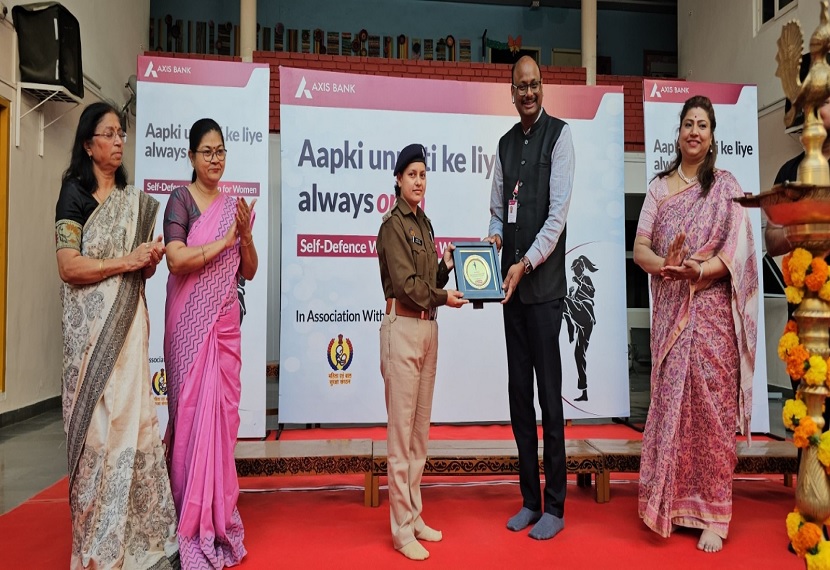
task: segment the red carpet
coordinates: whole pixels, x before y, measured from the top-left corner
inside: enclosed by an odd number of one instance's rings
[[[794,503],[794,490],[783,486],[781,477],[736,480],[734,486],[734,513],[730,537],[721,553],[707,554],[696,551],[697,533],[679,533],[665,540],[648,530],[637,517],[637,481],[614,476],[609,504],[595,504],[592,490],[569,485],[564,532],[551,541],[538,542],[527,537],[526,532],[512,533],[504,527],[506,519],[520,507],[519,490],[514,478],[425,478],[423,491],[426,522],[444,532],[444,542],[425,543],[432,556],[421,565],[405,559],[392,549],[385,489],[381,491],[381,508],[363,507],[362,476],[319,476],[241,480],[244,490],[268,488],[274,492],[243,492],[238,505],[246,528],[245,543],[249,554],[239,569],[303,568],[526,568],[715,569],[773,569],[804,568],[803,563],[788,551],[784,520]],[[0,536],[4,541],[2,568],[66,568],[71,544],[66,478],[0,518]],[[498,439],[499,430],[510,436],[506,426],[438,426],[431,431],[432,438],[452,438],[452,432],[463,431],[471,439],[470,429],[482,430],[479,438]],[[604,426],[598,434],[595,426],[569,426],[568,437],[615,437],[607,430],[625,430],[616,435],[635,439],[637,433],[622,426]],[[331,430],[307,430],[330,439],[344,436]],[[282,437],[298,436],[306,430],[284,432]],[[349,437],[366,437],[362,427],[359,436],[351,428]]]

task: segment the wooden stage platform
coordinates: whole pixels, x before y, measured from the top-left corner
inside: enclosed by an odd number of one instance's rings
[[[329,440],[249,441],[238,442],[235,453],[237,473],[240,477],[339,474],[363,474],[365,478],[364,505],[379,506],[379,478],[386,475],[387,463],[386,440],[374,441],[370,439],[327,439]],[[458,476],[501,475],[518,476],[518,454],[514,440],[438,440],[430,440],[424,475]],[[610,500],[611,473],[638,473],[640,465],[641,442],[637,440],[611,439],[568,439],[565,444],[567,473],[576,475],[578,485],[588,487],[594,479],[596,501],[601,504]],[[782,474],[786,485],[792,486],[792,475],[797,474],[797,450],[791,441],[760,441],[756,439],[750,448],[744,441],[738,442],[738,462],[735,474]]]

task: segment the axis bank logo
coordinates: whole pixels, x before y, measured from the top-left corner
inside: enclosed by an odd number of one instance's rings
[[[324,82],[315,82],[311,84],[311,89],[308,88],[308,84],[305,77],[303,76],[295,94],[295,98],[302,98],[313,99],[312,92],[347,94],[356,94],[356,85],[352,83]]]
[[[649,96],[651,98],[662,98],[664,93],[671,95],[690,95],[690,87],[686,86],[678,86],[666,85],[659,87],[657,83],[654,83]]]
[[[653,83],[653,87],[649,97],[653,97],[662,98],[662,94],[659,92],[657,83]]]
[[[185,75],[189,75],[193,72],[191,66],[161,65],[155,66],[153,62],[150,61],[144,73],[145,78],[151,77],[158,78],[158,73],[162,73],[178,75],[184,74]]]
[[[294,98],[300,98],[302,95],[309,99],[312,99],[312,96],[310,90],[306,88],[307,83],[305,77],[303,76],[299,85],[296,93]]]

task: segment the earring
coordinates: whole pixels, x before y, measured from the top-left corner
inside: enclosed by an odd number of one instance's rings
[[[512,103],[515,104],[515,97],[512,97]]]

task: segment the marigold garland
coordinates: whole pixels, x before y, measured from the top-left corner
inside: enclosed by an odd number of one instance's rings
[[[789,304],[799,304],[802,300],[806,289],[813,292],[826,301],[830,301],[830,269],[824,259],[820,257],[813,257],[810,252],[802,248],[797,248],[785,256],[782,261],[782,272],[786,286],[785,291]]]
[[[807,521],[797,509],[787,515],[786,522],[787,534],[796,553],[799,557],[804,558],[808,569],[819,570],[830,570],[830,542],[822,540],[822,532],[820,526]]]
[[[819,442],[817,446],[817,455],[821,464],[825,466],[825,471],[830,473],[830,432],[823,432],[819,438]]]
[[[808,268],[810,268],[813,257],[810,252],[802,248],[797,248],[792,252],[792,256],[789,262],[789,270],[791,281],[790,285],[800,288],[804,287],[804,283]]]
[[[805,285],[810,291],[817,292],[820,290],[827,281],[828,275],[828,266],[824,259],[818,257],[814,257],[811,262],[809,271],[805,278]]]
[[[803,300],[804,292],[803,288],[800,288],[793,285],[789,285],[785,287],[785,293],[788,303],[796,305],[800,304]]]
[[[814,554],[818,552],[817,548],[822,539],[822,532],[819,526],[810,522],[804,522],[800,527],[792,541],[793,548],[799,556],[803,558],[808,552]]]
[[[796,536],[796,542],[803,547],[805,555],[814,555],[818,554],[818,549],[823,537],[822,531],[820,526],[810,522],[806,522],[800,529]]]
[[[798,327],[797,322],[791,319],[789,319],[786,324],[785,326],[784,333],[793,333],[797,335],[798,333]]]
[[[827,363],[821,356],[813,355],[809,357],[807,370],[805,371],[804,378],[807,384],[813,386],[818,386],[823,384],[826,382],[827,372]]]
[[[802,302],[807,291],[817,295],[822,300],[830,302],[830,269],[824,259],[819,257],[814,258],[810,252],[802,248],[797,248],[783,258],[782,271],[786,286],[785,293],[789,303],[798,305]],[[797,322],[789,319],[777,346],[779,358],[785,362],[788,374],[795,380],[803,380],[809,386],[829,385],[830,358],[826,359],[819,355],[811,355],[799,340]],[[787,534],[796,553],[805,560],[808,570],[830,570],[830,541],[824,541],[821,526],[806,520],[796,509],[786,517]],[[798,394],[796,399],[787,401],[784,406],[782,416],[785,427],[793,432],[794,444],[801,449],[816,445],[817,459],[823,466],[826,473],[830,476],[830,432],[821,433]]]
[[[810,416],[806,416],[799,421],[799,425],[794,429],[794,444],[800,448],[805,448],[812,444],[818,444],[820,437],[820,433],[814,420]]]
[[[785,402],[782,416],[784,425],[788,430],[793,431],[799,424],[801,419],[803,419],[807,414],[807,409],[806,405],[802,400],[796,399],[790,399]]]
[[[789,376],[796,380],[801,380],[804,376],[808,366],[809,366],[809,354],[804,346],[800,344],[787,351],[787,356],[786,365]]]
[[[830,542],[822,541],[817,545],[815,554],[807,553],[805,557],[807,568],[809,570],[830,570]]]
[[[778,355],[781,360],[786,361],[789,350],[799,345],[800,341],[798,335],[794,332],[785,332],[780,339],[778,347]]]
[[[800,513],[797,508],[793,512],[789,513],[786,518],[786,525],[788,538],[792,541],[795,537],[802,524],[804,524],[805,520]]]

